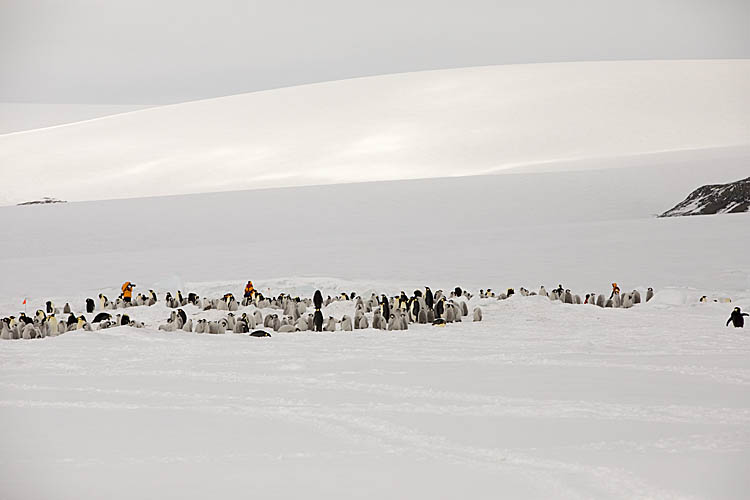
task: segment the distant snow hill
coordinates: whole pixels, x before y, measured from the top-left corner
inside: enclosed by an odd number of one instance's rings
[[[749,145],[750,136],[750,60],[713,60],[705,61],[630,61],[511,65],[409,73],[329,82],[151,108],[72,124],[0,136],[0,178],[5,204],[49,196],[76,201],[356,182],[478,175],[543,164],[550,169],[574,169],[577,160],[598,162],[597,168],[609,168],[608,159],[650,153]]]
[[[683,201],[671,209],[663,213],[660,217],[666,217],[731,213],[740,213],[750,211],[750,176],[748,178],[725,184],[705,185],[695,190]]]

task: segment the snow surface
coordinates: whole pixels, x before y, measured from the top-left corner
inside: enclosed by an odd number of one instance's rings
[[[483,174],[519,166],[566,160],[601,159],[664,151],[750,145],[750,60],[712,60],[708,61],[625,61],[495,66],[400,74],[324,83],[165,106],[53,128],[0,136],[0,184],[7,204],[50,196],[73,201],[348,182],[426,178]]]
[[[0,456],[0,486],[6,499],[159,498],[253,497],[270,498],[445,498],[745,498],[750,485],[746,469],[750,454],[750,344],[745,332],[723,328],[728,306],[716,304],[665,305],[657,297],[650,303],[628,310],[566,305],[540,297],[514,297],[507,301],[472,299],[485,310],[485,322],[453,324],[441,329],[419,324],[404,332],[357,331],[353,332],[276,334],[268,340],[233,334],[204,335],[121,328],[94,333],[73,332],[39,341],[3,341],[0,345],[0,409],[3,450]],[[166,307],[130,308],[127,313],[145,320],[167,317]],[[324,312],[353,313],[352,302],[334,304]],[[239,282],[204,287],[238,291]],[[328,280],[332,292],[353,284]],[[750,294],[741,303],[750,307]]]
[[[169,314],[163,303],[127,311],[147,329],[120,328],[93,333],[73,332],[39,341],[0,341],[0,490],[7,499],[184,498],[255,496],[263,498],[635,498],[746,498],[750,483],[746,472],[750,457],[750,340],[745,332],[723,326],[733,305],[750,310],[749,214],[661,219],[654,217],[698,185],[731,181],[747,171],[746,150],[723,155],[696,151],[694,160],[632,166],[547,172],[261,190],[182,196],[0,208],[0,225],[7,236],[0,248],[0,316],[18,313],[26,296],[30,313],[49,299],[81,311],[85,299],[101,291],[113,298],[123,280],[136,281],[139,290],[188,290],[215,297],[229,291],[238,295],[248,277],[264,292],[310,296],[317,287],[329,294],[345,291],[394,293],[429,285],[434,289],[460,285],[472,290],[565,285],[577,293],[606,292],[613,280],[625,291],[652,286],[658,291],[652,302],[627,310],[565,305],[537,297],[471,301],[484,309],[484,320],[440,327],[414,326],[405,332],[356,332],[277,334],[266,340],[231,334],[213,336],[155,331]],[[352,314],[352,304],[335,303],[324,314]],[[184,308],[192,316],[218,318],[223,313]],[[733,299],[733,304],[698,303],[701,296]]]

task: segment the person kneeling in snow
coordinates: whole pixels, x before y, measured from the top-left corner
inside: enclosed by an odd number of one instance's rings
[[[734,327],[744,328],[744,316],[750,316],[750,314],[746,313],[742,313],[740,307],[735,307],[726,323],[726,326],[729,326],[729,323],[732,322]]]

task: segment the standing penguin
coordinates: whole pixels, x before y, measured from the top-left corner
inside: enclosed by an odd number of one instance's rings
[[[647,290],[646,297],[646,302],[650,301],[653,297],[654,296],[654,292],[652,288],[650,286]]]
[[[473,321],[477,322],[478,321],[482,321],[482,312],[481,308],[477,306],[477,307],[474,308],[473,313]]]
[[[434,299],[433,294],[429,287],[426,286],[425,289],[425,298],[424,296],[426,306],[428,309],[432,309],[434,305]]]
[[[329,316],[325,326],[325,331],[330,332],[334,332],[336,328],[336,321],[334,317],[333,316]]]
[[[316,308],[313,318],[314,331],[317,332],[322,332],[323,330],[323,316],[321,310],[320,312],[320,308]],[[321,304],[322,302],[322,296],[321,298]]]
[[[443,313],[444,315],[445,309],[445,298],[441,297],[437,302],[435,306],[435,315],[436,319],[442,318]]]
[[[313,304],[315,309],[321,309],[323,304],[323,299],[320,290],[316,290],[313,297]]]
[[[389,318],[390,318],[390,307],[389,302],[387,297],[383,294],[381,297],[380,307],[382,315],[384,319]]]
[[[341,327],[342,331],[352,331],[353,329],[352,319],[347,315],[343,315],[341,322]]]
[[[726,323],[726,326],[729,326],[730,322],[732,323],[735,328],[744,328],[744,316],[750,316],[748,313],[742,313],[740,307],[735,307]]]

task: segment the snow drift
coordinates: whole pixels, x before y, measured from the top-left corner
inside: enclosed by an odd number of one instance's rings
[[[471,175],[494,172],[516,166],[567,160],[616,157],[652,152],[750,144],[750,60],[709,61],[632,61],[515,65],[422,72],[346,80],[165,106],[46,129],[0,136],[0,178],[7,204],[50,196],[73,201],[333,183]]]

